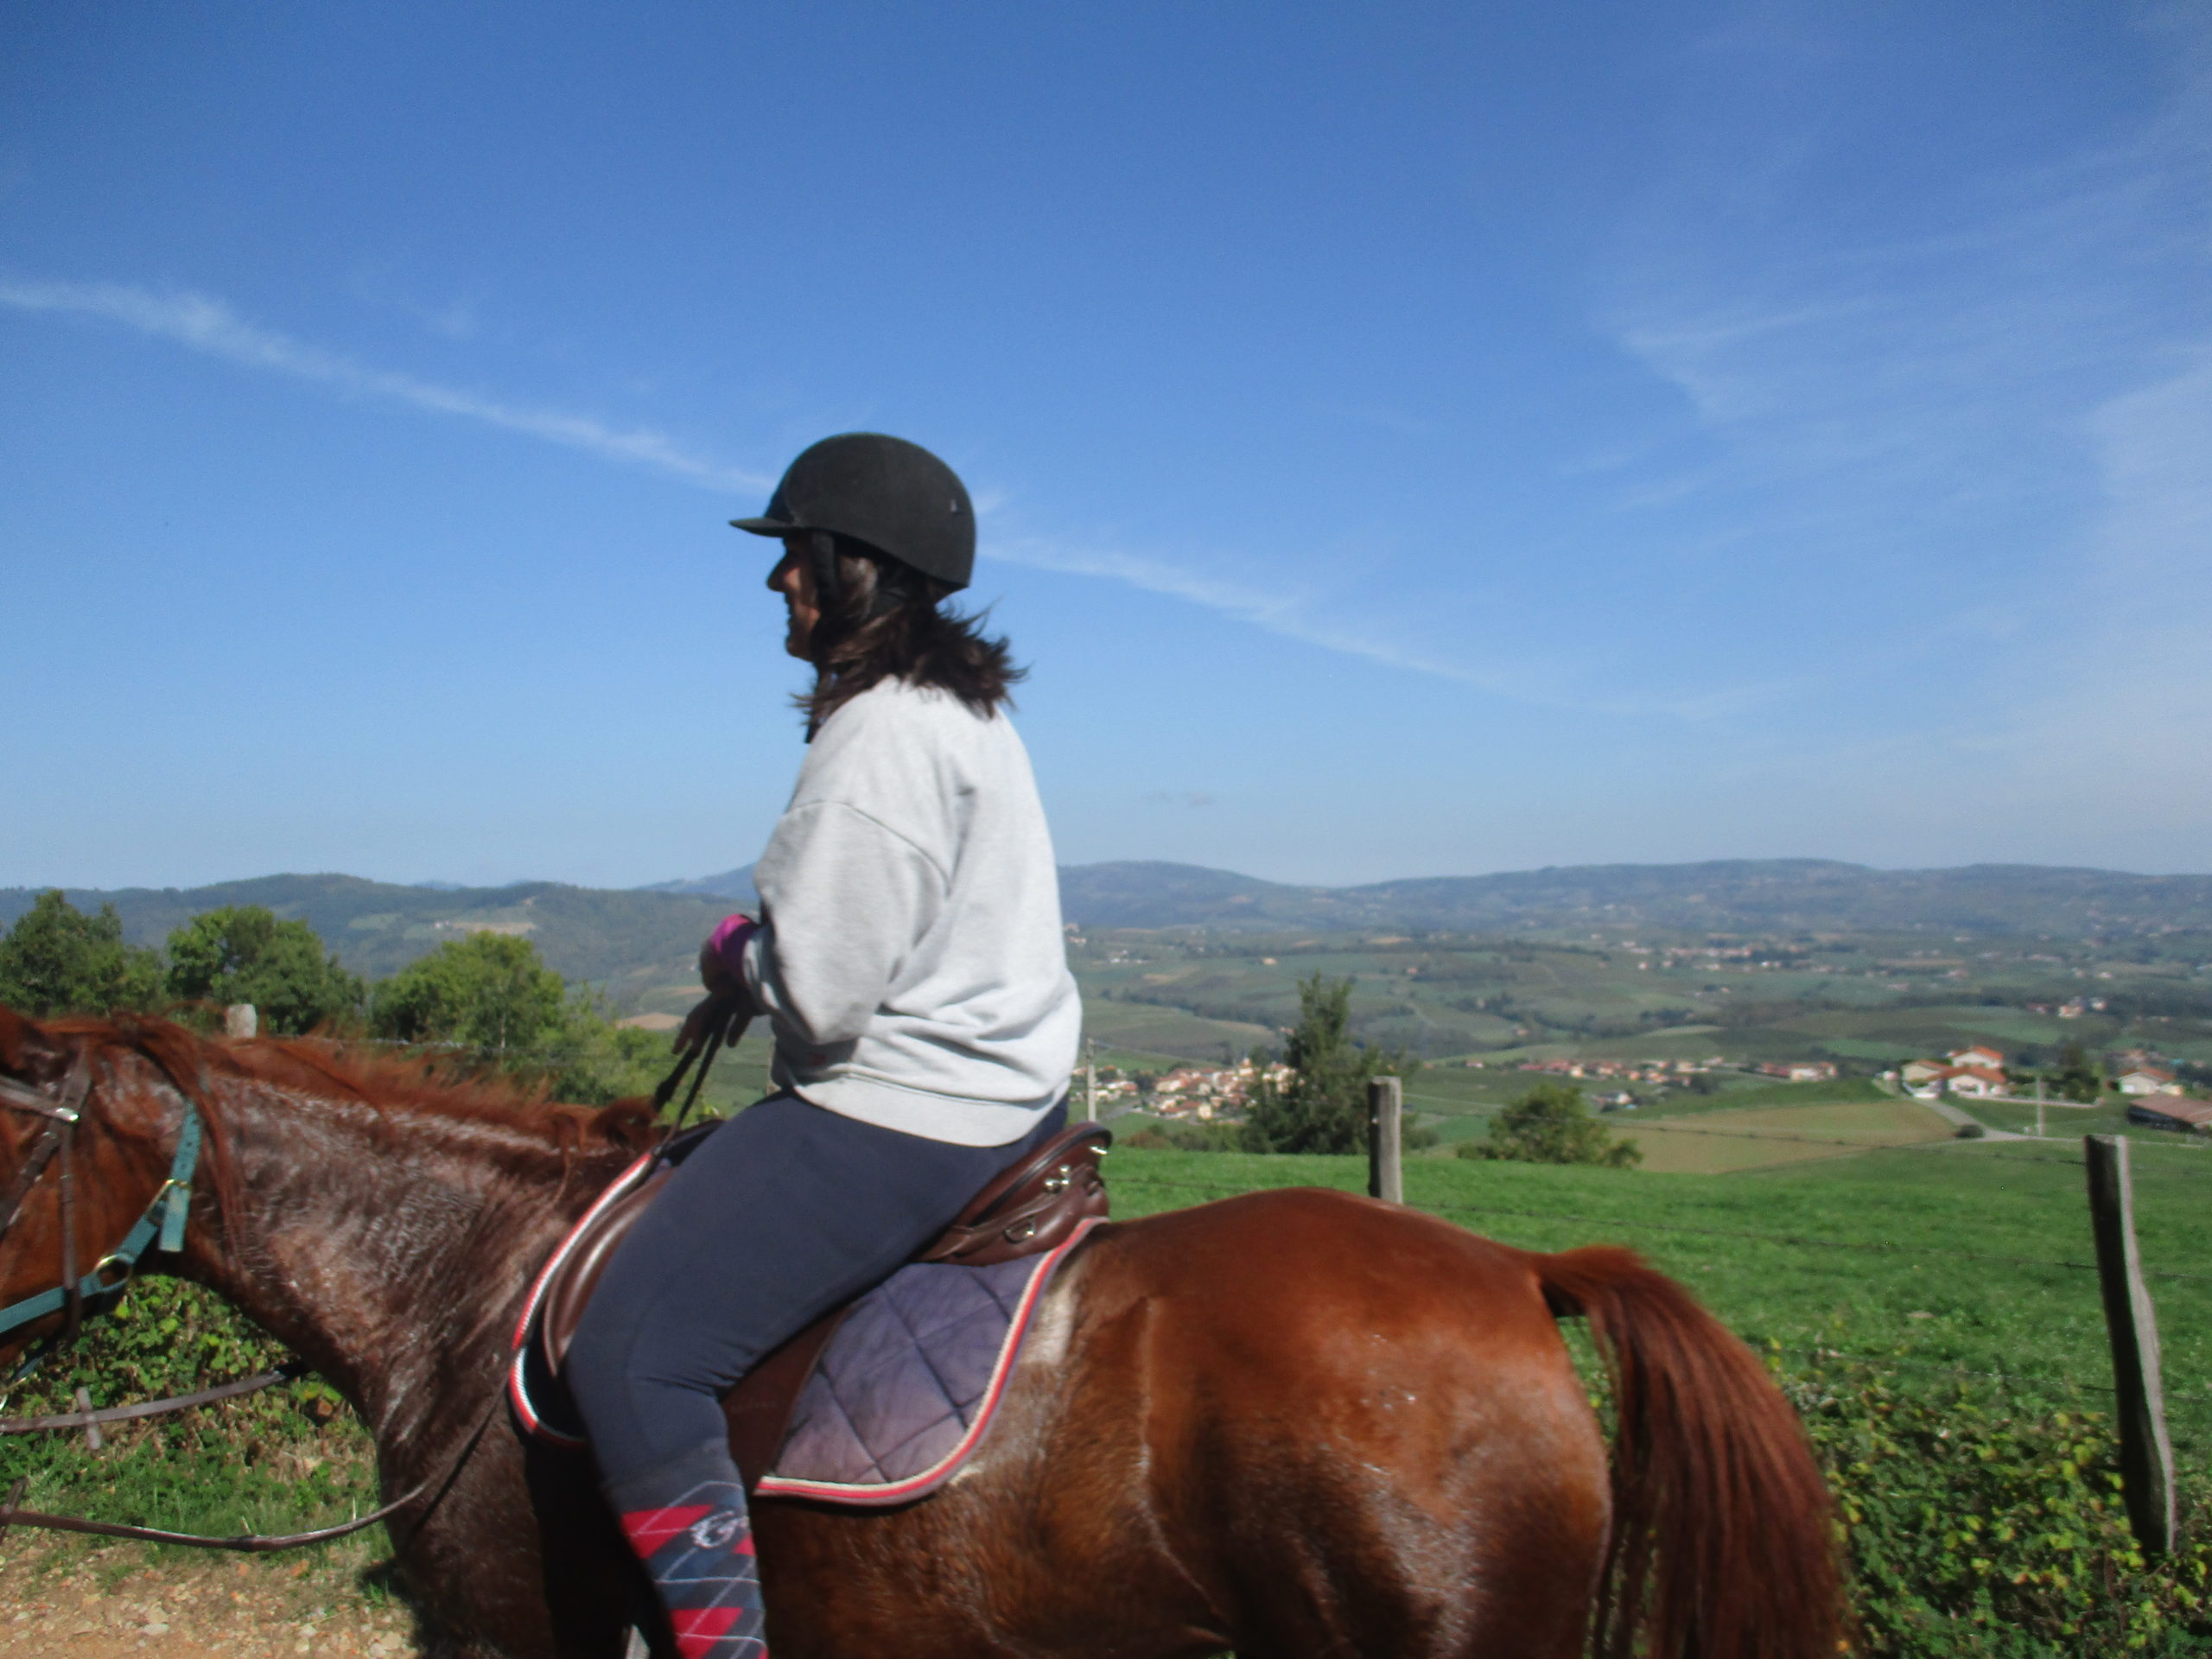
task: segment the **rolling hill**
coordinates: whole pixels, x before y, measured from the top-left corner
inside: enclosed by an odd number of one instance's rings
[[[1915,931],[1993,938],[2121,937],[2212,928],[2212,875],[2149,876],[2086,869],[1989,865],[1938,870],[1885,871],[1829,861],[1779,860],[1567,868],[1471,877],[1421,878],[1339,888],[1287,885],[1204,867],[1159,862],[1114,862],[1062,868],[1063,907],[1070,921],[1090,930],[1192,928],[1235,932],[1297,930],[1484,933],[1642,926],[1724,932]],[[526,934],[565,977],[607,984],[681,968],[721,913],[753,899],[750,866],[715,875],[628,890],[601,890],[537,881],[493,888],[403,886],[336,874],[276,875],[191,889],[69,890],[70,902],[86,911],[113,902],[132,941],[156,945],[191,915],[221,906],[256,904],[308,922],[352,969],[373,977],[389,973],[444,940],[484,927]],[[0,889],[0,925],[29,908],[36,889]]]
[[[1827,860],[1767,860],[1560,868],[1473,877],[1419,878],[1342,888],[1288,886],[1198,867],[1165,863],[1115,862],[1062,870],[1062,903],[1069,918],[1090,928],[1204,926],[1225,930],[1379,928],[1480,932],[1514,928],[1643,925],[1698,931],[1923,931],[1999,938],[2047,933],[2071,938],[2212,927],[2212,875],[2141,875],[2091,869],[1996,865],[1891,872]]]

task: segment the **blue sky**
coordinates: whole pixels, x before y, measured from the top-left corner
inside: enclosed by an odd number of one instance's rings
[[[1,883],[185,884],[283,870],[623,885],[729,868],[755,855],[802,754],[762,544],[725,528],[814,437],[861,428],[912,436],[955,464],[984,509],[976,589],[1033,670],[1020,713],[1065,861],[1157,856],[1328,883],[1585,862],[1817,855],[1894,866],[2003,861],[2212,869],[2212,31],[2202,11],[2084,3],[1062,6],[20,4],[0,15]]]

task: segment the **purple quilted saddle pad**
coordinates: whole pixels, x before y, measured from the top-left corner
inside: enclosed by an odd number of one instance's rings
[[[986,1267],[911,1263],[858,1300],[836,1330],[797,1399],[783,1442],[758,1490],[761,1495],[803,1497],[861,1506],[910,1502],[950,1478],[979,1443],[1001,1397],[1035,1310],[1059,1265],[1096,1223],[1088,1221],[1063,1244],[1046,1254]]]

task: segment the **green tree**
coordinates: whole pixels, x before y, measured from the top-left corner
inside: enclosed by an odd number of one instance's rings
[[[375,986],[370,996],[371,1026],[378,1035],[411,1043],[457,1046],[462,1065],[480,1065],[535,1084],[559,1100],[593,1105],[648,1092],[671,1062],[665,1039],[656,1033],[616,1026],[599,995],[587,990],[572,995],[558,973],[545,966],[534,945],[524,938],[483,931],[444,944]]]
[[[545,965],[528,939],[486,931],[446,943],[376,985],[371,995],[371,1023],[377,1034],[409,1042],[456,1045],[519,1058],[550,1048],[567,1034],[567,990],[560,975]]]
[[[306,921],[280,920],[264,906],[245,906],[204,912],[169,934],[168,988],[174,998],[224,1004],[255,1004],[263,1030],[274,1033],[296,1034],[345,1020],[357,1013],[365,993],[361,980],[344,969]]]
[[[1486,1141],[1463,1143],[1458,1154],[1465,1158],[1557,1164],[1583,1164],[1628,1168],[1643,1161],[1640,1149],[1632,1142],[1614,1140],[1604,1124],[1591,1116],[1578,1087],[1548,1080],[1541,1082],[1493,1118]]]
[[[585,992],[572,997],[565,1007],[563,1036],[550,1054],[543,1075],[550,1096],[563,1102],[594,1105],[650,1093],[673,1062],[665,1034],[616,1025],[596,993]]]
[[[124,943],[120,919],[111,904],[104,905],[96,916],[86,916],[70,905],[60,889],[44,891],[0,940],[0,1001],[35,1018],[67,1013],[104,1013],[151,1006],[161,994],[161,963],[156,951]]]
[[[2070,1042],[2063,1045],[2059,1052],[2057,1069],[2050,1079],[2053,1090],[2060,1098],[2093,1103],[2103,1091],[2104,1081],[2099,1069],[2090,1061],[2082,1044]]]
[[[1243,1139],[1248,1148],[1259,1152],[1347,1154],[1365,1150],[1367,1141],[1366,1083],[1374,1076],[1410,1076],[1419,1066],[1401,1052],[1366,1048],[1350,1036],[1351,980],[1330,981],[1319,972],[1298,983],[1301,1015],[1287,1039],[1281,1058],[1293,1072],[1289,1082],[1281,1088],[1263,1080],[1255,1092],[1247,1116]]]

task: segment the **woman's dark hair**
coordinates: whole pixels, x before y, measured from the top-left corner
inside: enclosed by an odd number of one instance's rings
[[[1027,671],[1012,664],[1007,640],[982,634],[982,619],[942,608],[951,588],[853,538],[817,531],[810,532],[810,559],[820,614],[808,643],[808,657],[817,669],[814,686],[793,699],[807,718],[809,739],[838,708],[887,677],[945,690],[982,716],[994,714]]]

